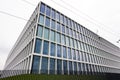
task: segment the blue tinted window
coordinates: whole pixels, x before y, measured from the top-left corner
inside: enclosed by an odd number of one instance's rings
[[[69,32],[70,36],[73,36],[72,29],[69,29],[70,34]]]
[[[37,32],[37,36],[42,37],[43,29],[43,27],[42,26],[38,26]]]
[[[62,23],[64,22],[64,18],[62,14],[60,17],[61,24]]]
[[[78,63],[74,62],[74,74],[77,74],[77,64]]]
[[[34,52],[36,53],[40,53],[41,51],[41,45],[42,41],[40,39],[36,39],[35,48]]]
[[[70,35],[69,34],[69,29],[70,28],[66,27],[66,34]]]
[[[60,13],[58,11],[56,15],[57,17],[56,16],[58,22],[59,20],[60,22]]]
[[[60,38],[61,40],[60,34],[58,33],[56,34],[57,40],[57,42],[60,43],[61,42]]]
[[[68,58],[71,59],[72,59],[71,50],[72,49],[68,48]]]
[[[50,7],[47,6],[46,9],[46,15],[49,16],[50,16]]]
[[[67,61],[63,61],[63,66],[64,74],[67,74],[67,70],[68,72],[67,67]]]
[[[39,23],[44,24],[44,16],[40,14]]]
[[[48,41],[44,41],[43,50],[43,54],[48,55],[49,47],[49,42]]]
[[[55,31],[51,31],[51,37],[50,35],[51,39],[50,37],[51,41],[55,41]]]
[[[45,6],[46,5],[42,4],[41,3],[40,12],[45,13]]]
[[[66,47],[63,47],[63,58],[67,58],[67,54]]]
[[[66,26],[66,17],[64,17],[64,23]]]
[[[51,47],[50,51],[51,49],[50,54],[51,56],[55,56],[55,44],[53,43],[51,43],[51,46],[50,49]]]
[[[73,70],[72,63],[73,62],[69,61],[69,74],[73,74]]]
[[[52,15],[51,15],[54,20],[56,18],[56,14],[55,10],[52,9]]]
[[[77,60],[81,60],[80,59],[79,51],[76,51],[76,56],[77,54],[76,58],[77,56]]]
[[[55,29],[55,21],[53,19],[51,22],[51,28],[54,29]]]
[[[52,59],[51,57],[50,62],[50,74],[55,74],[55,59]]]
[[[50,18],[46,17],[45,25],[46,27],[50,27]]]
[[[42,61],[41,68],[41,73],[46,73],[47,75],[48,71],[48,58],[44,57],[42,57]]]
[[[65,26],[61,25],[62,29],[62,32],[65,33]]]
[[[62,72],[62,61],[61,60],[57,60],[57,74],[61,74]]]
[[[62,35],[61,37],[62,39],[61,38],[61,43],[65,45],[65,35]]]
[[[73,58],[75,61],[76,59],[76,55],[75,50],[72,50]]]
[[[39,70],[40,58],[39,56],[33,56],[33,60],[32,67],[32,73],[39,73]]]
[[[59,45],[57,45],[57,57],[61,57],[61,46]]]
[[[60,23],[57,23],[57,31],[60,31]]]
[[[45,39],[49,39],[49,29],[45,28],[44,31],[44,37]]]

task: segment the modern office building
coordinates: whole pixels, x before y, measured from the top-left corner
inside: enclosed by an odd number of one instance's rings
[[[17,41],[11,51],[7,59],[4,70],[11,70],[11,72],[5,75],[27,74],[33,73],[46,74],[69,74],[67,75],[74,74],[78,74],[79,75],[85,73],[85,74],[92,73],[120,73],[120,48],[119,48],[108,41],[99,36],[82,25],[71,19],[65,15],[51,7],[42,2],[40,2],[33,13],[22,32],[19,37]],[[18,72],[20,71],[18,70],[24,70],[22,71]]]

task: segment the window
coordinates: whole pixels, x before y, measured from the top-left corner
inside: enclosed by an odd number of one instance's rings
[[[44,37],[45,39],[49,39],[49,29],[45,28],[44,31]]]
[[[75,50],[72,49],[73,59],[74,60],[76,60],[76,55]]]
[[[46,5],[42,4],[41,3],[40,12],[45,13],[45,6]]]
[[[42,37],[43,29],[43,27],[42,26],[38,26],[37,32],[37,36]]]
[[[51,36],[51,41],[55,41],[55,31],[51,31],[51,35],[50,38]]]
[[[55,21],[53,19],[51,22],[51,28],[54,29],[55,29]]]
[[[47,75],[48,71],[48,58],[44,57],[42,57],[42,61],[41,68],[41,73],[46,73]]]
[[[67,67],[67,61],[63,61],[63,66],[64,74],[67,74],[67,70],[68,72]]]
[[[73,36],[72,29],[69,29],[69,35],[72,36]]]
[[[36,39],[35,48],[34,52],[36,53],[40,53],[41,51],[41,47],[42,41],[40,39]]]
[[[70,35],[69,34],[69,29],[70,28],[66,27],[66,34]]]
[[[50,16],[50,7],[47,6],[46,9],[46,15],[49,16]]]
[[[65,33],[65,26],[63,25],[61,25],[62,29],[62,33]]]
[[[55,56],[55,44],[53,43],[51,43],[51,48],[50,46],[51,50],[50,48],[50,54],[51,56]]]
[[[61,35],[62,41],[61,39],[61,43],[65,45],[65,35]]]
[[[39,70],[40,58],[39,56],[33,56],[33,60],[32,67],[32,73],[39,73]]]
[[[57,36],[57,42],[60,43],[61,42],[60,38],[61,40],[60,35],[60,33],[57,33],[56,38]]]
[[[65,22],[64,21],[63,15],[61,15],[60,18],[61,23]]]
[[[74,74],[77,74],[77,64],[78,63],[74,62]]]
[[[78,60],[80,61],[80,58],[79,51],[76,51],[76,52],[77,57],[76,55],[77,59]]]
[[[66,47],[63,47],[63,58],[67,58],[67,54]]]
[[[51,15],[54,20],[56,18],[56,14],[55,10],[52,9],[52,15]]]
[[[48,41],[44,41],[43,50],[43,54],[48,55],[49,47],[49,42]]]
[[[57,21],[60,21],[60,13],[58,11],[56,15],[57,17]]]
[[[50,61],[50,74],[55,74],[55,59],[51,58]]]
[[[60,23],[57,23],[57,31],[61,31],[60,28]]]
[[[68,48],[68,59],[72,59],[71,50],[72,49]]]
[[[73,70],[72,63],[73,62],[69,61],[69,74],[73,74]]]
[[[57,57],[61,57],[61,46],[59,45],[57,45]]]
[[[64,23],[66,26],[66,17],[64,17]]]
[[[71,47],[73,47],[73,39],[71,37],[70,40]]]
[[[40,14],[39,22],[40,24],[44,24],[44,16]]]
[[[46,17],[45,27],[46,25],[46,27],[50,27],[50,18]]]
[[[61,74],[62,72],[62,61],[58,59],[57,62],[57,74]]]
[[[66,37],[66,42],[67,46],[71,45],[69,44],[70,42],[69,41],[69,37]]]

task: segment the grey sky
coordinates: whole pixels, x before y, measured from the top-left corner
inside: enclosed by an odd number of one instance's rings
[[[114,44],[118,46],[120,46],[120,44],[117,44],[116,42],[120,37],[120,16],[120,0],[41,0],[46,3],[52,7],[66,15],[76,21],[83,25],[89,29],[103,37]],[[15,43],[18,37],[26,23],[26,21],[0,13],[0,51],[0,69],[3,69],[4,64],[7,57],[11,49]],[[17,16],[22,17],[28,20],[34,10],[40,0],[0,0],[0,11],[3,11]],[[31,5],[25,2],[26,1],[27,1],[33,4],[34,5]],[[87,14],[89,16],[84,15],[83,13]],[[88,16],[92,17],[94,19],[89,18]],[[71,5],[66,5],[66,3],[69,4]],[[73,7],[69,6],[72,5]],[[36,5],[36,6],[32,6],[35,5]],[[73,8],[74,7],[76,8]],[[70,10],[67,10],[68,9]]]

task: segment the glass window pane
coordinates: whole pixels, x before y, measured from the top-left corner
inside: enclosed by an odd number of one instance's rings
[[[50,46],[51,50],[50,48],[50,54],[51,56],[55,56],[55,44],[53,43],[51,43],[51,48]]]
[[[59,20],[60,22],[60,13],[58,11],[56,14],[57,18],[56,16],[58,22]]]
[[[41,69],[41,73],[46,73],[47,75],[48,71],[48,58],[44,57],[42,57]]]
[[[50,35],[51,39],[50,37],[51,41],[55,41],[55,31],[51,31],[51,37]]]
[[[69,74],[73,74],[73,68],[72,63],[73,62],[69,61]]]
[[[57,57],[61,57],[61,46],[59,45],[57,45]]]
[[[49,16],[50,16],[50,7],[47,6],[46,9],[46,15]]]
[[[37,36],[42,37],[43,29],[43,27],[42,26],[38,26],[37,32]]]
[[[67,52],[66,47],[63,47],[63,58],[67,58]]]
[[[42,41],[40,39],[36,39],[35,48],[34,52],[36,53],[40,53],[41,51],[41,47]]]
[[[57,62],[57,74],[61,74],[62,72],[62,61],[58,59]]]
[[[69,29],[70,28],[66,27],[66,34],[70,35],[69,34]]]
[[[65,26],[63,25],[61,25],[62,29],[62,32],[65,33]]]
[[[55,74],[55,59],[51,58],[50,61],[50,74]]]
[[[74,74],[77,74],[77,64],[78,63],[74,62]]]
[[[60,27],[60,23],[57,23],[57,31],[61,31]]]
[[[61,15],[60,18],[61,23],[65,22],[64,21],[63,15]]]
[[[68,72],[67,67],[67,61],[63,61],[63,66],[64,74],[67,74],[67,70]]]
[[[46,5],[42,4],[41,3],[40,12],[45,13],[45,6]]]
[[[40,58],[39,56],[33,56],[33,60],[32,67],[32,73],[39,73],[39,70]]]
[[[61,35],[61,43],[65,45],[65,35]]]
[[[61,42],[60,38],[61,40],[60,35],[59,33],[58,33],[56,34],[57,42],[60,43]]]
[[[44,41],[43,50],[43,54],[48,55],[49,47],[49,42],[48,41]]]
[[[77,56],[77,60],[81,60],[80,59],[79,51],[76,51],[76,56],[77,54],[76,58]]]
[[[46,17],[45,25],[46,27],[50,27],[50,18]]]
[[[68,59],[72,59],[71,50],[72,49],[68,48]]]
[[[54,29],[55,29],[55,21],[53,19],[51,22],[51,28]]]
[[[69,38],[70,37],[66,37],[66,45],[69,46],[70,45]]]
[[[49,29],[45,28],[44,31],[44,37],[45,39],[49,39]]]
[[[39,23],[44,24],[44,16],[40,14]]]
[[[76,60],[76,55],[75,50],[72,50],[73,58],[73,60]]]
[[[56,18],[56,14],[55,10],[52,9],[52,18],[55,19]]]

